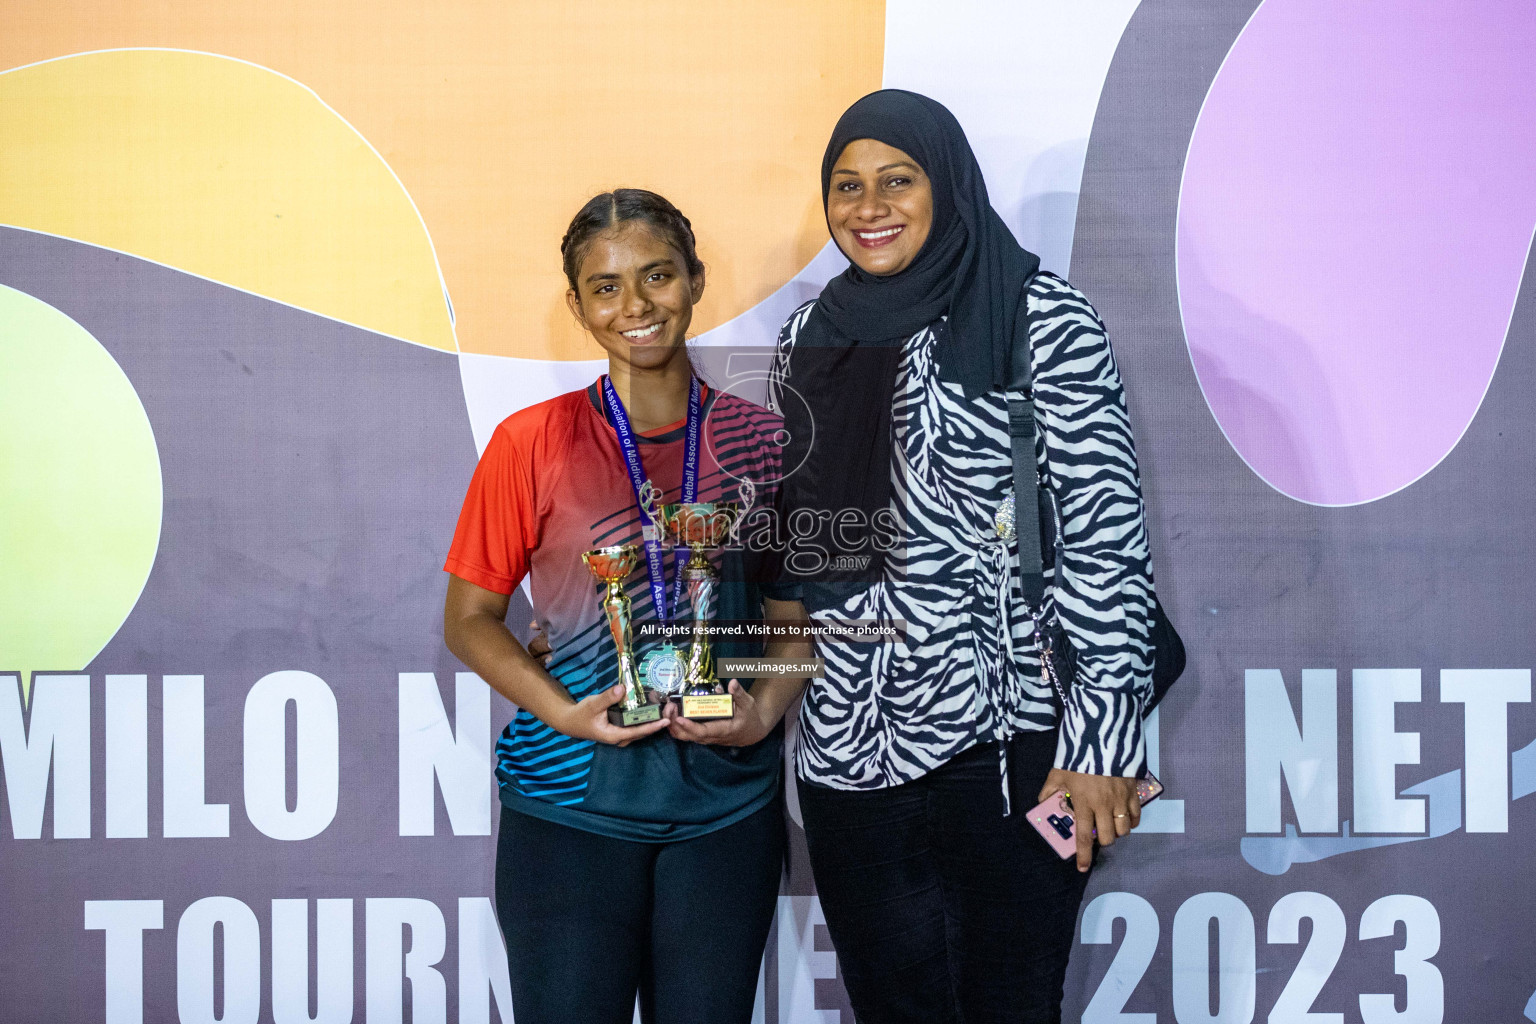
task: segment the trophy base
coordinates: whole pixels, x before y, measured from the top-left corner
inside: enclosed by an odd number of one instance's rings
[[[692,720],[724,719],[733,717],[733,699],[731,693],[694,695],[686,694],[673,698],[680,702],[680,713],[682,717]]]
[[[626,709],[619,705],[611,706],[606,713],[611,724],[621,727],[629,727],[636,726],[659,720],[662,716],[662,707],[657,704],[646,703],[632,709]]]

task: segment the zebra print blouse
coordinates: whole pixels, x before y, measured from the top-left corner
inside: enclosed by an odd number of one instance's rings
[[[879,581],[837,606],[812,612],[814,618],[902,620],[907,634],[899,644],[819,644],[827,673],[806,691],[801,710],[796,773],[809,782],[849,790],[880,789],[916,779],[980,741],[1057,728],[1057,706],[1041,674],[1032,619],[1015,572],[1018,545],[998,539],[994,514],[1011,493],[1012,473],[1005,391],[967,400],[961,387],[937,379],[933,339],[948,326],[942,319],[906,341],[898,372],[893,421],[893,502],[906,532]],[[1076,651],[1078,674],[1061,719],[1056,764],[1071,771],[1131,777],[1145,768],[1140,702],[1150,692],[1152,580],[1137,463],[1121,382],[1104,326],[1086,298],[1062,278],[1040,272],[1028,288],[1039,473],[1058,506],[1065,555],[1058,571],[1048,567],[1043,615],[1057,614]],[[787,358],[815,301],[796,309],[781,331],[770,383],[770,405],[779,411],[781,388],[792,388]]]

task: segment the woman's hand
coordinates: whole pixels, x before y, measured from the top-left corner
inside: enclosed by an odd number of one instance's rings
[[[622,747],[651,735],[669,726],[666,717],[637,726],[615,726],[607,717],[608,709],[624,700],[625,688],[621,683],[596,693],[551,714],[547,724],[565,735]]]
[[[1136,792],[1136,778],[1092,775],[1053,768],[1037,798],[1042,802],[1057,792],[1066,792],[1074,810],[1077,867],[1080,872],[1087,872],[1091,865],[1095,838],[1101,845],[1109,846],[1139,824],[1141,805]]]
[[[526,647],[529,654],[547,668],[552,656],[552,648],[547,634],[536,618],[530,622],[530,628],[535,632]]]
[[[737,680],[731,679],[727,687],[732,697],[733,716],[729,719],[695,721],[681,717],[677,701],[667,701],[666,723],[674,739],[705,744],[728,746],[748,746],[763,740],[778,722],[778,714],[770,721],[765,721],[762,706]]]

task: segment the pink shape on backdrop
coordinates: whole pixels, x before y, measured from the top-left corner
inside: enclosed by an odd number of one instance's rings
[[[1264,0],[1234,44],[1207,95],[1191,139],[1177,214],[1177,278],[1185,336],[1206,402],[1235,450],[1262,479],[1291,498],[1322,505],[1356,505],[1386,496],[1421,478],[1452,450],[1477,412],[1499,359],[1536,223],[1536,9],[1531,0],[1495,0],[1463,5],[1434,0]]]

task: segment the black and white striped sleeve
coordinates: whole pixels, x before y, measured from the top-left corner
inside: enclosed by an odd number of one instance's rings
[[[1146,765],[1141,706],[1151,684],[1152,650],[1149,641],[1153,596],[1149,550],[1137,460],[1123,388],[1105,328],[1085,296],[1057,276],[1040,273],[1030,287],[1035,400],[1049,482],[1059,502],[1064,553],[1053,590],[1059,618],[1077,653],[1077,684],[1069,693],[1059,733],[1057,766],[1073,771],[1110,776],[1137,776]]]

